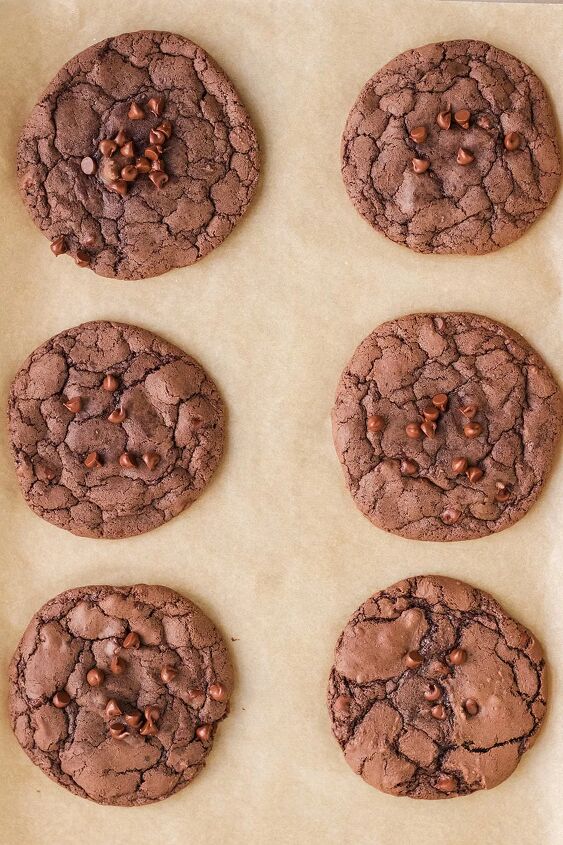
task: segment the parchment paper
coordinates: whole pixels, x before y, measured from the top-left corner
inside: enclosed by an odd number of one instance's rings
[[[356,510],[344,484],[331,439],[329,416],[338,375],[359,341],[381,321],[417,310],[470,309],[504,321],[525,335],[556,371],[562,353],[559,296],[562,261],[563,192],[530,232],[508,248],[485,257],[421,256],[374,233],[355,211],[340,180],[339,139],[349,109],[367,78],[400,51],[432,41],[463,37],[483,38],[527,61],[543,79],[562,120],[562,7],[407,0],[301,0],[128,0],[122,3],[85,0],[0,0],[2,81],[1,162],[2,405],[13,375],[29,352],[59,330],[96,317],[124,320],[152,329],[197,357],[217,381],[229,410],[228,453],[210,488],[191,509],[163,527],[138,538],[111,542],[78,538],[33,516],[19,494],[3,425],[0,441],[2,546],[1,726],[2,770],[0,841],[29,845],[197,843],[330,843],[446,845],[561,843],[563,824],[560,793],[563,753],[561,567],[560,553],[561,465],[531,513],[511,529],[485,539],[453,544],[418,543],[379,532]],[[101,279],[63,256],[55,260],[17,195],[14,173],[15,142],[28,112],[58,68],[78,51],[107,36],[144,27],[182,32],[206,48],[229,73],[259,128],[263,153],[262,185],[251,211],[223,245],[197,265],[151,280],[128,283]],[[222,724],[206,770],[187,789],[163,803],[135,809],[105,808],[73,796],[46,778],[26,757],[11,734],[6,711],[6,667],[34,610],[60,590],[91,583],[131,583],[162,582],[195,599],[223,629],[239,676],[230,717]],[[404,576],[428,572],[459,576],[490,591],[543,641],[551,666],[551,705],[545,728],[511,779],[494,790],[451,801],[419,802],[379,794],[351,772],[330,732],[324,693],[336,638],[350,615],[368,595]]]

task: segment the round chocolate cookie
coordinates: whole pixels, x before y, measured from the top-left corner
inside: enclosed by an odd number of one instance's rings
[[[460,40],[429,45],[402,53],[376,73],[364,87],[347,120],[342,141],[342,174],[349,194],[358,211],[375,228],[391,239],[420,252],[473,254],[490,252],[514,241],[534,222],[551,200],[560,182],[561,168],[554,118],[543,85],[530,68],[509,54],[480,41]]]
[[[413,314],[382,324],[360,344],[339,381],[333,413],[334,443],[352,494],[359,509],[378,527],[408,538],[439,541],[472,539],[502,530],[520,519],[538,498],[553,461],[563,415],[561,394],[545,363],[520,335],[503,325],[481,316],[463,313]]]
[[[80,267],[89,267],[101,276],[138,280],[194,263],[223,241],[246,210],[257,184],[259,164],[257,138],[249,117],[228,78],[203,49],[182,36],[164,32],[140,31],[106,39],[75,56],[60,70],[34,108],[22,132],[17,153],[17,169],[22,197],[36,224],[50,241],[55,256],[68,251]]]
[[[44,605],[34,616],[20,642],[10,666],[10,716],[15,735],[27,754],[49,777],[72,792],[102,804],[129,806],[145,804],[165,798],[186,786],[203,767],[211,748],[217,723],[226,716],[233,683],[233,673],[227,649],[217,629],[196,605],[177,593],[163,586],[136,585],[127,587],[95,586],[67,590]]]
[[[34,351],[24,364],[12,384],[8,410],[12,447],[18,478],[28,505],[41,517],[76,534],[90,537],[119,538],[140,534],[166,522],[192,503],[207,485],[222,454],[224,434],[223,404],[214,384],[194,358],[169,343],[140,328],[113,322],[95,321],[61,332]]]
[[[514,771],[523,753],[534,743],[546,709],[545,668],[541,647],[529,631],[509,617],[490,595],[459,581],[430,575],[406,579],[370,597],[351,618],[338,641],[328,689],[328,703],[334,733],[351,768],[373,786],[389,794],[427,799],[454,797],[497,786]]]

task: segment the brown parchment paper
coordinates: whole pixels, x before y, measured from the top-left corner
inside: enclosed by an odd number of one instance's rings
[[[561,464],[531,514],[509,530],[485,539],[453,544],[420,543],[385,534],[371,525],[352,505],[332,445],[329,416],[338,375],[359,341],[381,321],[420,309],[472,310],[500,319],[525,335],[556,372],[562,349],[559,295],[563,254],[563,192],[528,234],[508,248],[484,257],[421,256],[376,235],[354,210],[340,179],[339,144],[346,115],[366,79],[400,51],[433,41],[464,37],[485,39],[529,62],[546,84],[561,121],[563,116],[562,7],[420,0],[126,0],[0,0],[1,135],[1,402],[5,405],[11,378],[29,352],[57,331],[97,317],[124,320],[152,329],[197,357],[217,381],[229,410],[228,449],[212,485],[191,509],[161,528],[137,538],[112,542],[78,538],[35,517],[22,501],[9,455],[5,426],[0,427],[1,607],[1,737],[0,842],[30,845],[198,843],[330,843],[446,845],[561,843],[563,820],[560,793],[563,751],[562,684]],[[101,279],[63,256],[56,260],[19,201],[14,176],[14,146],[27,113],[58,68],[74,54],[106,36],[140,28],[168,29],[187,35],[207,49],[231,76],[259,129],[263,154],[261,187],[253,207],[225,244],[195,266],[151,280],[128,283]],[[230,718],[222,724],[208,766],[190,787],[163,803],[131,809],[101,807],[74,796],[47,779],[23,754],[10,731],[6,703],[6,665],[34,610],[58,592],[81,584],[160,582],[191,596],[220,625],[230,646],[238,677]],[[451,801],[419,802],[379,794],[351,772],[331,734],[324,699],[335,640],[350,615],[368,595],[404,576],[427,571],[461,577],[490,591],[543,641],[551,665],[550,712],[538,742],[509,780],[494,790]]]

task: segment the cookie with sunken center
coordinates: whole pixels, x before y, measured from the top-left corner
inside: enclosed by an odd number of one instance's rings
[[[408,578],[374,595],[363,604],[348,623],[338,641],[328,687],[328,703],[333,732],[350,767],[369,784],[388,794],[424,799],[452,798],[495,787],[510,775],[536,739],[546,708],[546,671],[541,646],[528,630],[512,619],[489,594],[459,581],[431,575]]]
[[[377,527],[411,539],[441,541],[464,540],[480,537],[505,529],[525,515],[541,493],[555,456],[563,415],[561,393],[545,362],[521,336],[506,326],[482,316],[464,313],[412,314],[382,324],[361,343],[341,376],[332,413],[334,444],[355,504]]]
[[[233,684],[233,671],[225,643],[213,624],[193,602],[167,587],[143,584],[128,587],[94,586],[71,589],[50,600],[34,615],[16,650],[9,669],[11,723],[17,739],[29,758],[56,782],[73,793],[101,804],[135,806],[162,800],[188,785],[204,766],[219,722],[226,717]]]
[[[364,86],[348,117],[342,139],[342,172],[347,191],[359,213],[376,229],[394,241],[424,253],[482,254],[501,248],[519,238],[547,207],[557,190],[562,172],[555,122],[547,94],[540,80],[527,65],[505,52],[482,41],[458,40],[432,44],[402,53],[377,72]]]
[[[56,75],[32,111],[22,132],[17,151],[17,172],[21,196],[35,224],[51,242],[55,255],[66,252],[82,267],[88,267],[101,276],[123,279],[143,279],[191,264],[209,253],[227,237],[248,207],[257,184],[259,167],[257,138],[249,116],[227,76],[202,48],[183,36],[167,32],[141,31],[106,39],[72,58]],[[118,137],[117,150],[102,152],[99,145]],[[164,125],[165,137],[150,135]],[[140,163],[144,159],[137,176],[130,170]],[[151,159],[145,152],[152,145]]]
[[[222,454],[224,437],[224,410],[217,388],[198,362],[181,350],[148,331],[130,325],[98,320],[61,332],[33,351],[12,383],[8,411],[11,445],[18,479],[27,505],[45,520],[81,536],[115,539],[137,535],[164,524],[196,500],[209,482]]]

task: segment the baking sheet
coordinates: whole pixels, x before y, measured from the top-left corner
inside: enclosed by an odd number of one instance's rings
[[[328,843],[448,845],[560,843],[563,825],[560,785],[563,765],[561,563],[557,516],[562,490],[561,464],[535,508],[518,525],[490,538],[455,544],[418,543],[379,532],[356,510],[345,486],[331,441],[329,415],[338,375],[359,341],[381,321],[417,310],[470,309],[504,321],[526,336],[555,370],[562,352],[559,294],[563,253],[563,192],[528,234],[509,247],[486,257],[420,256],[375,234],[353,209],[339,176],[339,143],[346,115],[366,79],[398,52],[436,40],[466,37],[485,39],[527,61],[543,79],[562,119],[561,7],[410,0],[272,0],[108,1],[73,0],[1,0],[3,105],[1,125],[2,404],[12,376],[31,349],[62,329],[96,317],[127,321],[152,329],[196,356],[216,379],[229,410],[228,452],[210,488],[191,509],[162,528],[138,538],[111,542],[77,538],[40,520],[24,506],[9,458],[4,426],[0,438],[2,548],[1,737],[3,762],[0,842],[30,845],[196,843]],[[14,175],[14,145],[28,111],[59,67],[78,51],[109,35],[144,27],[175,30],[201,43],[228,71],[259,128],[263,153],[262,184],[252,209],[223,246],[195,266],[153,280],[125,283],[100,278],[62,257],[55,260],[18,199]],[[33,611],[57,592],[80,584],[161,582],[191,597],[219,623],[230,645],[239,680],[230,718],[222,725],[207,767],[188,789],[158,805],[130,809],[100,807],[60,789],[29,762],[11,734],[6,713],[6,666]],[[543,732],[514,775],[495,790],[452,801],[416,802],[379,794],[351,772],[331,735],[325,707],[325,688],[336,638],[349,616],[368,595],[402,577],[426,571],[461,577],[490,591],[541,638],[551,662],[551,707]]]

